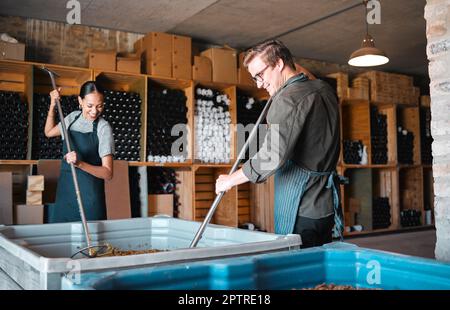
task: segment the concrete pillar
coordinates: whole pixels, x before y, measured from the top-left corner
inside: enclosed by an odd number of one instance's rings
[[[434,210],[437,233],[437,240],[435,250],[436,259],[446,261],[450,261],[450,0],[427,0],[425,11],[427,43],[427,54],[429,62],[431,106],[431,129],[434,140],[432,147],[435,196]]]

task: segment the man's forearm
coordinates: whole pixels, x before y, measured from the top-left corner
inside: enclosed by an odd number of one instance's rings
[[[233,187],[244,183],[249,181],[249,180],[243,172],[241,168],[239,170],[230,175],[220,175],[216,181],[216,194],[218,194],[221,192],[225,192],[229,190]]]
[[[234,185],[234,186],[242,184],[248,182],[249,180],[245,174],[243,172],[242,168],[241,168],[235,172],[231,175],[232,181]]]

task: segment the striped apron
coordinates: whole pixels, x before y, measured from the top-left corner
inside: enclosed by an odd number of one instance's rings
[[[335,178],[339,177],[335,171],[329,172],[318,172],[302,169],[292,161],[288,160],[275,174],[275,203],[274,210],[275,234],[289,234],[293,232],[301,201],[305,191],[306,186],[311,177],[328,176],[327,188],[333,190],[333,201],[335,224],[335,229],[342,240],[343,223],[342,218],[342,211],[340,207],[338,189],[336,185]]]

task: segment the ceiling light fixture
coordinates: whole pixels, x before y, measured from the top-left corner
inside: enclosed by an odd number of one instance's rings
[[[368,0],[364,0],[363,2],[365,9],[365,15],[366,33],[365,37],[362,42],[361,48],[357,50],[352,53],[348,62],[349,65],[359,67],[369,67],[382,65],[388,63],[389,59],[383,51],[375,47],[374,39],[370,35],[368,31],[367,12],[367,6]]]

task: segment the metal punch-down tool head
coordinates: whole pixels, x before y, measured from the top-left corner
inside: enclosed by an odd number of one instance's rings
[[[59,75],[55,72],[47,68],[43,65],[38,68],[44,71],[50,75],[53,75],[55,77],[59,77]]]

